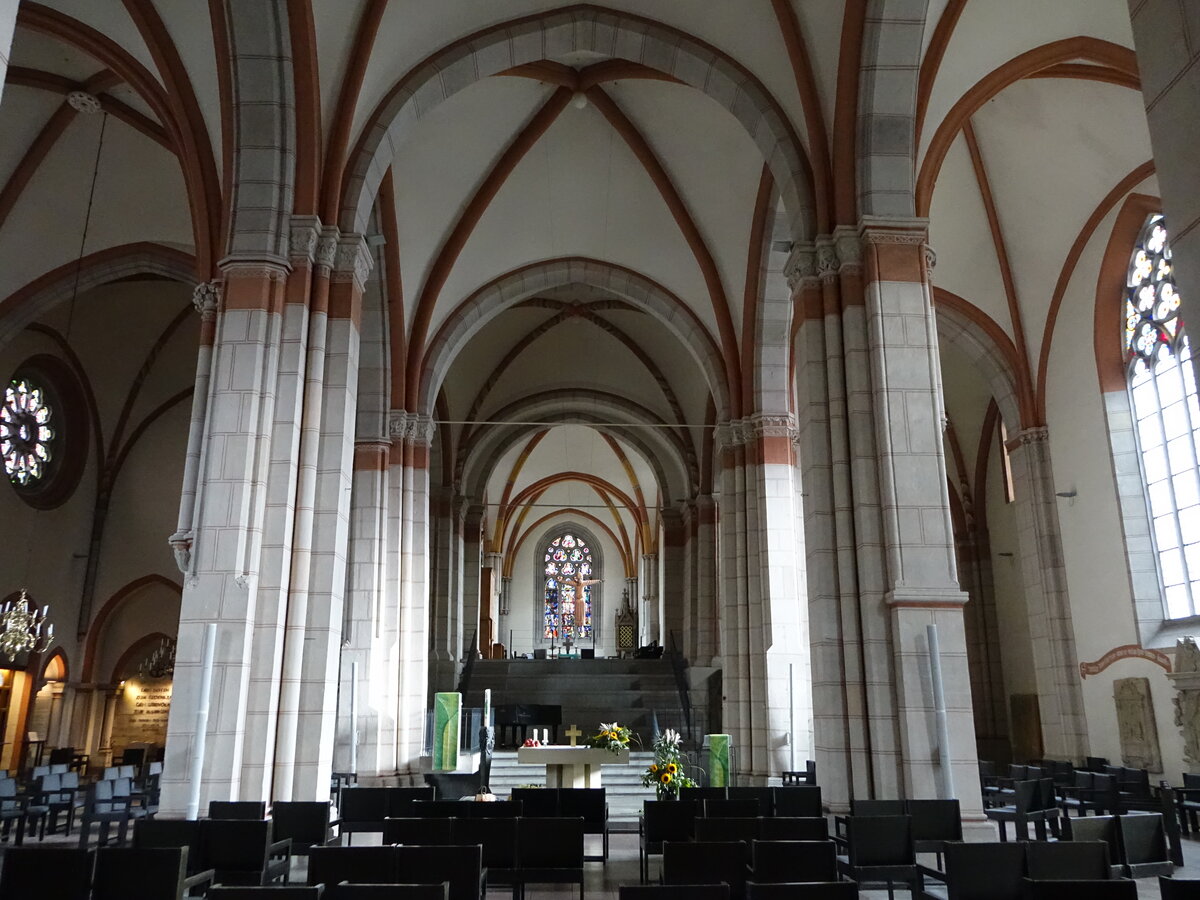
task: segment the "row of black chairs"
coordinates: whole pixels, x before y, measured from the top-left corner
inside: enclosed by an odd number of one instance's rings
[[[815,785],[790,784],[780,787],[697,787],[681,789],[679,800],[704,801],[709,804],[707,815],[740,815],[806,817],[823,815],[821,789]],[[757,811],[747,812],[750,803],[757,804]]]
[[[756,841],[738,841],[716,842],[668,842],[664,845],[662,883],[668,885],[701,884],[727,884],[732,897],[743,897],[748,883],[828,883],[839,881],[838,861],[834,842],[829,840],[807,841]]]
[[[478,900],[487,884],[511,887],[515,899],[529,884],[576,884],[584,898],[584,827],[582,818],[518,818],[388,819],[383,846],[335,847],[313,847],[309,855],[308,883],[408,883],[447,880],[450,900]]]
[[[855,900],[859,897],[857,884],[848,881],[833,882],[766,883],[747,881],[745,885],[745,900]],[[678,885],[651,885],[621,886],[619,890],[619,900],[728,900],[733,895],[728,884],[711,885],[682,884]]]
[[[0,900],[26,900],[33,897],[45,897],[57,900],[135,900],[140,897],[158,900],[179,900],[192,890],[212,883],[214,874],[211,870],[189,874],[187,870],[187,850],[183,848],[144,850],[129,848],[103,848],[96,851],[76,848],[48,847],[12,847],[5,852],[0,873]]]
[[[190,875],[206,870],[214,872],[215,883],[235,885],[266,885],[274,882],[287,883],[293,846],[291,838],[278,838],[274,833],[272,820],[230,819],[205,819],[199,820],[153,819],[139,822],[134,830],[134,849],[186,849]]]

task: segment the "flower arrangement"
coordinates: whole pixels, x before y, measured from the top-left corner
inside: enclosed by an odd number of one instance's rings
[[[629,728],[614,722],[612,723],[601,723],[599,731],[589,739],[589,745],[594,748],[607,750],[615,754],[623,750],[627,750],[633,734]]]
[[[696,782],[685,773],[686,758],[681,748],[682,736],[673,729],[666,729],[655,741],[653,745],[654,758],[642,775],[642,783],[644,787],[655,786],[657,800],[677,799],[682,787],[696,787]]]

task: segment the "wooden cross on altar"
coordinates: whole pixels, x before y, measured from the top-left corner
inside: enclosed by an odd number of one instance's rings
[[[563,733],[570,739],[570,746],[575,747],[577,744],[577,738],[583,735],[576,725],[572,724],[570,728]]]

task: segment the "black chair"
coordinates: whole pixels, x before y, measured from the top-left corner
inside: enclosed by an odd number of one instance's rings
[[[641,865],[641,882],[649,881],[649,856],[662,854],[664,843],[670,841],[688,841],[693,839],[697,802],[682,799],[677,801],[643,801],[643,809],[639,821],[639,850]]]
[[[945,894],[922,891],[921,897],[935,900],[1014,900],[1022,895],[1026,864],[1024,845],[1019,843],[961,843],[949,842],[943,848],[945,871],[938,871],[922,866],[923,881],[933,880],[944,883],[946,890]]]
[[[115,786],[118,780],[103,780],[93,784],[88,790],[81,819],[78,846],[82,848],[86,847],[89,839],[91,825],[96,824],[98,828],[98,843],[102,848],[108,841],[109,827],[114,824],[117,826],[117,842],[121,845],[125,845],[129,822],[135,819],[145,818],[145,811],[134,806],[134,798],[130,795],[116,797]]]
[[[727,792],[728,800],[753,800],[759,804],[759,810],[756,815],[766,817],[774,815],[773,795],[776,789],[769,787],[728,787]]]
[[[133,847],[139,849],[154,849],[187,848],[188,875],[192,875],[203,869],[203,846],[201,836],[201,823],[196,820],[152,818],[142,820],[136,823],[133,835]]]
[[[397,883],[397,848],[392,846],[370,846],[348,847],[331,846],[312,848],[309,854],[307,880],[309,885],[323,884],[332,885],[347,881],[352,883],[381,884]]]
[[[434,800],[432,787],[363,787],[353,786],[341,788],[341,830],[347,837],[347,844],[352,843],[352,835],[357,832],[382,833],[384,819],[388,817],[411,817],[417,815],[412,810],[414,802]]]
[[[729,900],[729,885],[707,885],[691,884],[689,885],[643,885],[621,886],[619,890],[619,900]]]
[[[703,817],[726,817],[755,818],[762,815],[759,802],[753,799],[710,799],[701,802],[702,812]]]
[[[272,840],[271,822],[267,820],[209,819],[201,822],[201,838],[205,868],[215,870],[215,883],[237,885],[267,885],[279,879],[286,884],[290,867],[291,840]]]
[[[1071,841],[1096,842],[1101,841],[1109,845],[1110,877],[1117,877],[1123,873],[1122,857],[1116,816],[1095,816],[1081,817],[1067,817],[1064,822],[1064,839]]]
[[[58,778],[58,790],[50,789],[46,791],[46,800],[48,811],[46,826],[46,833],[53,834],[58,833],[58,817],[65,814],[65,833],[69,836],[73,827],[77,811],[82,811],[84,804],[83,794],[80,789],[79,774],[69,771],[54,777]]]
[[[1178,879],[1159,876],[1158,880],[1160,891],[1161,900],[1198,900],[1200,896],[1200,879]]]
[[[963,840],[962,823],[959,800],[955,799],[926,799],[924,800],[907,800],[905,806],[907,813],[912,819],[913,838],[915,851],[919,853],[936,853],[939,860],[946,842]]]
[[[829,882],[838,880],[836,848],[832,841],[754,841],[751,846],[752,869],[750,879],[757,883]]]
[[[514,818],[523,814],[522,802],[518,800],[497,800],[495,801],[474,802],[460,803],[468,808],[464,817],[461,813],[458,817],[480,818]]]
[[[748,843],[760,838],[761,823],[767,820],[759,818],[730,817],[696,819],[694,825],[694,839],[698,842],[717,842],[744,841]]]
[[[27,798],[18,794],[16,781],[9,777],[0,777],[0,835],[0,839],[7,841],[13,823],[16,823],[15,845],[22,846],[27,818]]]
[[[731,898],[744,897],[747,876],[748,846],[742,841],[701,843],[668,841],[663,844],[663,871],[662,880],[664,884],[728,884]]]
[[[1200,831],[1200,780],[1200,774],[1190,773],[1184,773],[1182,777],[1182,787],[1175,789],[1180,827],[1184,835],[1194,830]]]
[[[1047,840],[1047,822],[1051,819],[1057,819],[1060,812],[1059,807],[1047,808],[1042,795],[1042,785],[1038,780],[1017,781],[1014,786],[1013,804],[984,810],[985,816],[999,824],[1001,841],[1008,841],[1006,823],[1013,822],[1015,839],[1020,840],[1028,840],[1028,824],[1033,822],[1037,839],[1043,841]]]
[[[448,883],[448,900],[482,900],[487,873],[482,864],[482,848],[478,845],[425,845],[410,847],[401,846],[394,848],[397,868],[395,883],[412,884],[437,884]],[[352,879],[358,883],[369,883],[362,879]]]
[[[324,896],[328,900],[330,895],[324,893],[324,885],[304,886],[299,885],[277,886],[233,886],[217,885],[209,888],[205,895],[208,900],[319,900]]]
[[[92,900],[182,900],[192,889],[212,882],[215,877],[211,869],[187,876],[187,850],[183,848],[161,848],[147,849],[125,848],[102,848],[97,851],[93,882]]]
[[[410,815],[421,818],[448,818],[465,817],[471,814],[470,808],[473,804],[457,800],[445,800],[440,799],[413,802]]]
[[[890,900],[894,897],[894,886],[896,882],[906,883],[914,894],[921,889],[921,875],[917,866],[913,846],[911,816],[877,816],[853,815],[846,820],[846,855],[838,857],[838,873],[859,883],[886,883]]]
[[[455,823],[462,820],[447,818],[396,818],[390,817],[384,820],[382,843],[386,845],[395,844],[421,845],[426,844],[452,844],[452,828]]]
[[[559,815],[559,789],[551,788],[514,788],[511,792],[511,799],[522,803],[522,814],[533,817],[553,817]]]
[[[780,883],[767,884],[747,881],[746,888],[746,900],[855,900],[859,897],[858,887],[852,880],[838,882]]]
[[[900,816],[905,815],[905,800],[860,799],[862,800],[850,800],[850,816],[871,816],[875,817],[890,816]]]
[[[440,884],[392,884],[384,885],[362,884],[342,884],[329,886],[324,896],[325,900],[445,900],[448,896],[449,884],[444,882]]]
[[[1042,842],[1029,842],[1025,844],[1026,858],[1026,874],[1029,879],[1037,881],[1050,880],[1105,880],[1111,877],[1108,845],[1102,841],[1059,841],[1054,843]]]
[[[599,835],[602,839],[602,853],[598,856],[584,856],[587,861],[606,861],[609,855],[609,817],[606,790],[601,788],[565,788],[558,790],[559,811],[557,815],[568,817],[579,817],[583,819],[585,835]],[[534,813],[524,811],[525,815],[536,817]]]
[[[27,900],[38,897],[54,898],[54,900],[88,900],[90,891],[95,855],[89,850],[72,848],[35,848],[13,847],[5,852],[0,870],[0,900]]]
[[[452,835],[443,843],[466,844],[478,844],[482,849],[482,864],[487,873],[487,884],[510,886],[515,900],[519,892],[520,884],[517,842],[517,818],[465,818],[450,820],[432,820],[452,823]],[[431,820],[423,820],[429,825]]]
[[[1117,817],[1117,829],[1120,841],[1120,862],[1124,867],[1124,873],[1132,878],[1170,875],[1174,870],[1167,844],[1162,814],[1128,814]]]
[[[801,841],[823,841],[829,839],[828,820],[824,817],[776,817],[761,819],[759,838],[765,840],[784,841],[788,840]]]
[[[210,801],[208,809],[208,818],[213,819],[261,820],[266,818],[266,803],[262,801]]]
[[[1087,898],[1087,900],[1138,900],[1137,882],[1125,879],[1097,880],[1070,879],[1054,880],[1039,880],[1025,879],[1023,897],[1027,900],[1064,900],[1064,898]]]
[[[815,786],[776,787],[773,792],[773,815],[777,817],[818,817],[823,815],[821,789]]]
[[[517,852],[521,889],[530,884],[554,883],[579,885],[581,900],[584,895],[584,824],[582,818],[541,818],[523,817],[517,820]]]
[[[331,841],[331,827],[339,822],[331,819],[330,801],[278,801],[272,804],[271,817],[273,825],[272,834],[275,840],[291,840],[292,855],[307,856],[312,846],[325,846]]]
[[[685,787],[680,789],[679,795],[679,799],[689,801],[718,800],[727,799],[727,789],[723,787],[698,787]]]

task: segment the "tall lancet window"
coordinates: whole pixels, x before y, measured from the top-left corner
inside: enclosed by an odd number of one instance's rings
[[[544,577],[543,638],[555,642],[578,641],[592,635],[592,586],[584,583],[597,579],[592,551],[583,539],[569,532],[553,539],[546,548],[544,556]]]
[[[1179,311],[1180,298],[1176,290],[1163,216],[1153,214],[1144,227],[1133,252],[1127,276],[1125,337],[1128,382],[1154,544],[1169,620],[1196,615],[1200,594],[1200,484],[1197,477],[1197,444],[1200,440],[1200,409],[1189,343]]]

